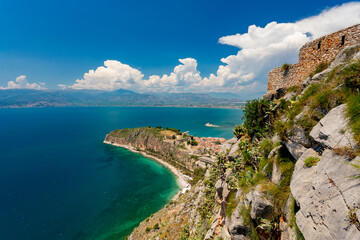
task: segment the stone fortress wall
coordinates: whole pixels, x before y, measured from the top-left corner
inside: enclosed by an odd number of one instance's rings
[[[267,94],[275,93],[278,88],[288,88],[288,87],[301,84],[305,78],[309,76],[321,62],[328,63],[333,61],[336,56],[343,48],[360,42],[360,24],[353,26],[325,36],[305,44],[299,51],[299,59],[297,64],[289,65],[287,68],[283,67],[279,67],[272,70],[268,74]]]

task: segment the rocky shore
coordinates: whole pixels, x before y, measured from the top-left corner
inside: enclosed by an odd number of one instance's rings
[[[244,112],[245,118],[244,123],[234,127],[234,138],[224,143],[212,164],[203,166],[207,171],[189,190],[141,223],[128,238],[133,240],[144,239],[200,239],[247,240],[254,239],[263,240],[267,239],[292,240],[313,239],[317,240],[360,239],[360,111],[359,80],[360,66],[360,44],[343,48],[332,63],[324,64],[299,85],[284,89],[279,89],[273,94],[266,96],[262,99],[250,101],[245,107]],[[192,159],[190,165],[178,158],[194,174],[196,159]]]

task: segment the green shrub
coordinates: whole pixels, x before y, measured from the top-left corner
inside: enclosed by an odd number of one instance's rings
[[[194,139],[192,139],[190,143],[192,146],[197,146],[198,144],[198,142]]]
[[[354,134],[355,139],[357,140],[358,144],[360,144],[360,96],[359,94],[354,96],[349,99],[347,107],[347,114],[350,120],[350,125]]]
[[[284,63],[282,66],[282,70],[285,72],[287,72],[290,68],[291,65],[287,63]]]
[[[246,105],[245,104],[244,115],[244,121],[243,126],[246,130],[249,136],[252,137],[261,137],[268,129],[269,124],[273,115],[273,114],[270,101],[268,101],[264,99],[258,100],[260,99],[256,99],[254,100],[248,101]]]
[[[307,157],[304,162],[304,165],[307,167],[311,167],[316,165],[320,160],[318,157],[314,157],[310,156],[312,157]]]
[[[151,228],[150,227],[146,227],[145,232],[146,233],[150,232],[151,230]]]
[[[329,63],[323,62],[321,62],[316,68],[313,73],[310,74],[310,77],[314,76],[314,75],[323,71],[329,66]]]
[[[195,168],[192,175],[193,180],[192,180],[191,184],[194,185],[198,182],[198,181],[203,179],[206,171],[206,169],[200,168]]]
[[[311,129],[317,124],[317,121],[313,120],[315,119],[312,119],[310,115],[305,115],[297,121],[295,122],[304,129],[306,134],[310,133]]]
[[[155,230],[159,229],[159,224],[157,223],[153,226],[153,230]]]
[[[285,140],[286,138],[286,134],[287,128],[286,123],[280,120],[279,120],[274,123],[274,128],[273,128],[275,133],[277,133],[282,140]]]
[[[289,87],[287,90],[287,92],[297,92],[301,89],[300,85],[296,85]]]
[[[305,102],[312,96],[320,90],[321,85],[318,83],[314,83],[310,85],[306,88],[306,89],[303,95],[300,97],[299,101],[303,103]]]
[[[183,229],[180,237],[179,240],[188,240],[190,236],[190,228],[188,224],[186,224]]]
[[[232,190],[229,194],[228,199],[227,197],[226,212],[226,216],[228,216],[230,218],[232,214],[237,206],[238,202],[236,200],[236,193],[233,191]]]
[[[233,130],[233,135],[238,138],[239,138],[245,134],[246,133],[246,129],[245,129],[243,124],[239,125],[235,125],[235,126]]]
[[[358,62],[349,66],[345,68],[341,71],[341,75],[345,84],[346,87],[354,92],[358,92],[360,88],[360,61],[358,61]]]
[[[272,141],[270,140],[271,139],[265,138],[260,142],[259,147],[260,152],[264,155],[263,156],[267,157],[271,151],[274,147]]]
[[[331,102],[331,97],[333,93],[331,90],[324,90],[326,91],[321,91],[315,95],[316,102],[316,106],[320,106],[322,108],[327,110],[328,112],[330,109]]]
[[[293,120],[302,110],[304,106],[304,104],[299,102],[296,102],[292,104],[289,109],[287,113],[287,117],[291,120]]]

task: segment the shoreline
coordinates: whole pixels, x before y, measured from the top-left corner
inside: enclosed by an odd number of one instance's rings
[[[180,173],[182,172],[170,164],[154,156],[150,155],[145,152],[136,150],[136,149],[131,146],[114,143],[109,142],[104,140],[103,143],[114,146],[124,148],[132,152],[141,154],[145,157],[154,160],[167,168],[176,176],[178,185],[179,185],[180,189],[172,198],[172,200],[174,200],[178,198],[180,194],[186,192],[184,191],[190,190],[191,186],[185,179],[184,174]]]

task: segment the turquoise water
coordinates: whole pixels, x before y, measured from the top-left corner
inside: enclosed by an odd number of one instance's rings
[[[141,221],[164,206],[179,189],[175,178],[168,169],[138,154],[102,143],[106,133],[118,128],[148,126],[174,127],[198,136],[214,136],[230,138],[233,125],[241,122],[242,111],[227,109],[145,108],[107,107],[109,108],[68,108],[0,109],[0,224],[0,239],[14,240],[23,239],[31,240],[66,239],[123,239]],[[222,126],[218,128],[204,127],[207,122]]]

